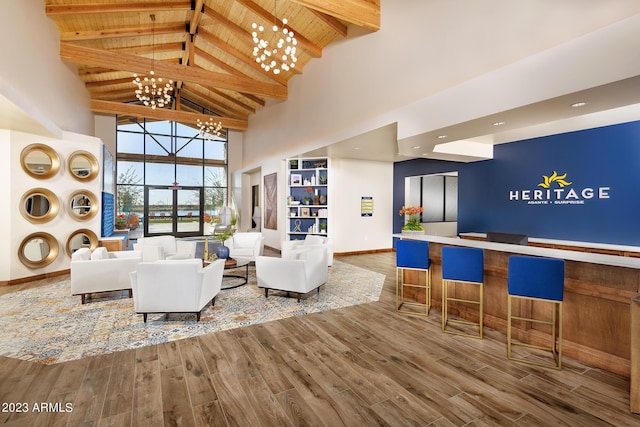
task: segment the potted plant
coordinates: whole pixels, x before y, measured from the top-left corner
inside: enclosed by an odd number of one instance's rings
[[[424,211],[423,207],[419,206],[410,206],[405,207],[404,205],[399,212],[399,216],[405,216],[406,220],[405,224],[402,228],[402,234],[424,234],[424,227],[420,223],[420,214]]]
[[[118,214],[115,219],[114,224],[115,229],[120,230],[121,230],[125,229],[127,224],[126,221],[126,217],[124,213],[122,214]]]

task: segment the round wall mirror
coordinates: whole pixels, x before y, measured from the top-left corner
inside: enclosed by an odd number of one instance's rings
[[[98,210],[98,201],[96,195],[87,190],[80,190],[73,193],[70,198],[69,207],[71,215],[78,220],[87,220],[94,217]]]
[[[54,149],[44,144],[31,144],[24,148],[21,153],[21,165],[24,171],[29,175],[35,178],[42,179],[46,179],[55,175],[58,171],[60,167],[60,158]]]
[[[93,252],[98,246],[98,238],[96,234],[92,231],[87,229],[79,229],[72,233],[67,240],[66,247],[66,253],[70,256],[76,251],[81,248],[88,248]]]
[[[42,188],[36,188],[31,190],[30,190],[23,195],[20,202],[20,211],[24,218],[33,223],[45,223],[53,219],[58,214],[59,208],[59,201],[56,195],[49,190]]]
[[[18,256],[21,262],[26,266],[30,268],[41,268],[50,264],[54,261],[58,254],[59,246],[57,241],[51,234],[42,232],[38,232],[31,234],[24,239],[19,247]]]
[[[98,176],[99,168],[98,162],[95,156],[86,151],[76,151],[69,156],[68,163],[68,170],[74,178],[80,181],[90,181],[94,179]]]

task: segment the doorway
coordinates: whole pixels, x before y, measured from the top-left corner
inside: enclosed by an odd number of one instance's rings
[[[170,186],[145,186],[144,225],[144,236],[165,235],[173,235],[177,237],[199,236],[203,235],[204,201],[204,187]]]

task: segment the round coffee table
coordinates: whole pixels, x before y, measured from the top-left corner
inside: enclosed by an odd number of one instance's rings
[[[234,258],[235,262],[236,263],[232,264],[227,261],[224,268],[225,271],[231,270],[240,269],[244,266],[244,275],[239,273],[227,274],[223,274],[223,279],[221,289],[230,289],[242,286],[247,284],[248,280],[248,268],[250,263],[249,259],[238,258]],[[232,279],[225,281],[224,279]]]

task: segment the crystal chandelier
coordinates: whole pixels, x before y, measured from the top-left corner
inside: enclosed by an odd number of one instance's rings
[[[252,23],[252,37],[255,45],[253,49],[253,56],[256,57],[256,61],[267,72],[271,71],[275,74],[279,74],[282,71],[288,71],[292,68],[294,68],[297,61],[296,50],[297,41],[294,34],[290,29],[286,27],[288,20],[284,17],[282,20],[283,27],[281,32],[276,22],[272,27],[272,35],[264,37],[265,27],[256,23]],[[277,8],[273,15],[276,16]]]
[[[142,78],[135,73],[133,75],[134,79],[132,82],[136,87],[135,94],[138,100],[142,101],[145,106],[151,106],[152,109],[163,108],[171,102],[171,94],[173,90],[173,81],[171,80],[163,85],[163,79],[160,77],[156,78],[154,70],[155,54],[155,15],[151,13],[150,17],[153,22],[152,38],[153,36],[152,47],[152,68],[149,73],[150,77],[144,77]]]
[[[213,140],[217,137],[221,137],[222,133],[221,131],[223,126],[220,121],[214,122],[212,118],[209,118],[203,122],[199,119],[197,119],[197,125],[199,129],[199,135],[204,138],[208,140]]]

